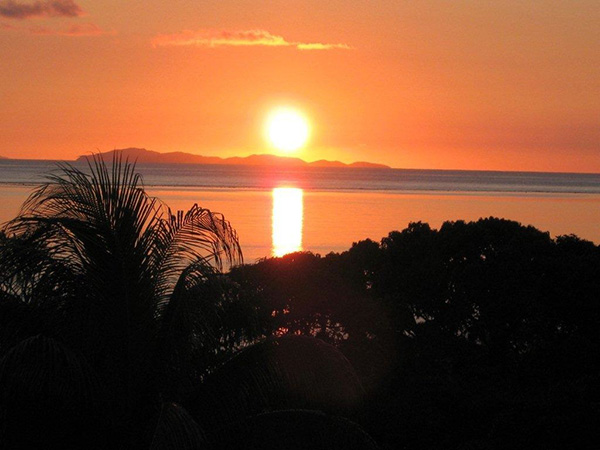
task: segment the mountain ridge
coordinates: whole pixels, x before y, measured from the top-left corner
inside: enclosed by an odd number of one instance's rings
[[[122,152],[123,156],[134,159],[139,163],[193,164],[239,165],[264,166],[305,167],[329,167],[352,168],[392,168],[386,165],[362,161],[355,162],[348,164],[339,161],[317,160],[319,161],[308,162],[296,157],[290,157],[265,154],[255,154],[244,157],[237,156],[225,158],[214,156],[208,156],[196,155],[184,152],[169,152],[163,153],[143,148],[129,147],[131,148],[117,149],[111,151],[98,153],[104,161],[111,161],[115,152]],[[92,155],[81,155],[75,161],[82,161],[87,159]]]

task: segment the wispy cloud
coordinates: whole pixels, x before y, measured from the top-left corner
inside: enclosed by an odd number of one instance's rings
[[[64,29],[54,29],[43,27],[33,27],[29,29],[31,34],[39,35],[62,36],[71,36],[75,37],[80,36],[97,36],[116,33],[113,31],[107,31],[95,24],[91,23],[86,23],[84,24],[77,24]]]
[[[296,42],[287,41],[283,36],[275,35],[265,30],[257,29],[253,30],[201,30],[195,31],[189,30],[185,30],[179,33],[158,35],[152,39],[152,44],[154,47],[161,46],[191,46],[208,47],[212,48],[226,46],[257,46],[280,47],[294,47],[300,50],[319,50],[342,49],[350,49],[351,47],[345,44],[312,43]]]
[[[312,43],[296,43],[295,46],[300,50],[320,50],[341,49],[345,49],[347,50],[352,48],[345,44],[334,44]]]
[[[76,4],[73,0],[53,0],[37,1],[26,3],[19,2],[11,0],[0,1],[0,16],[15,19],[24,19],[34,17],[75,17],[82,16],[84,13],[80,6]]]

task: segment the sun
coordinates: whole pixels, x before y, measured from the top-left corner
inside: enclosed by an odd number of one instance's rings
[[[299,112],[291,108],[278,108],[270,113],[267,119],[266,126],[266,134],[269,141],[275,148],[287,153],[296,151],[306,143],[310,134],[310,126],[306,118]]]

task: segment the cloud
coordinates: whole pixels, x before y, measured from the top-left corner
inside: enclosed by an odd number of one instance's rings
[[[300,50],[320,50],[341,49],[345,49],[347,50],[352,48],[345,44],[334,44],[312,43],[295,43],[296,47]]]
[[[287,41],[284,37],[278,35],[274,35],[265,30],[257,29],[253,30],[239,30],[235,31],[223,30],[199,30],[197,31],[185,30],[179,33],[158,35],[152,39],[152,44],[154,47],[163,46],[191,46],[208,47],[212,48],[226,46],[257,46],[280,47],[294,47],[300,50],[319,50],[342,49],[350,49],[349,45],[343,44],[309,43]]]
[[[106,31],[97,25],[92,23],[86,23],[84,24],[77,24],[65,29],[52,29],[44,27],[33,27],[28,30],[32,33],[36,35],[71,36],[98,36],[108,34],[115,34],[115,32]]]
[[[76,4],[73,0],[55,0],[35,1],[31,3],[23,3],[12,0],[4,0],[0,2],[0,16],[15,19],[24,19],[34,17],[75,17],[82,16],[84,13],[80,6]]]

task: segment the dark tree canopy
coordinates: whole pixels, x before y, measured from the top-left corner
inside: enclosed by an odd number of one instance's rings
[[[445,222],[438,231],[423,223],[411,223],[405,230],[392,232],[379,243],[369,240],[356,243],[345,253],[322,256],[306,253],[294,254],[235,269],[232,275],[259,307],[264,329],[274,334],[291,333],[315,335],[338,346],[356,367],[370,395],[365,418],[376,438],[392,448],[400,441],[407,448],[518,448],[584,448],[583,443],[592,438],[590,425],[600,419],[598,386],[600,361],[600,247],[571,235],[551,239],[548,233],[504,219],[490,218],[472,222]]]

